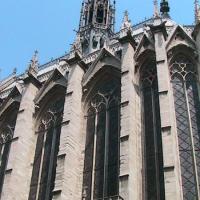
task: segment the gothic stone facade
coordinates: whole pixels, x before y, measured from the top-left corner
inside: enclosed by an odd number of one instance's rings
[[[115,12],[115,5],[106,0],[84,2],[82,6],[80,24],[76,40],[70,52],[63,56],[42,66],[38,65],[36,54],[31,61],[28,70],[22,75],[13,74],[0,82],[0,157],[0,199],[5,200],[122,200],[200,200],[200,104],[199,100],[200,52],[200,26],[198,22],[195,26],[181,26],[172,21],[168,14],[169,8],[167,0],[161,2],[161,15],[157,10],[156,3],[154,17],[142,23],[132,26],[126,12],[120,32],[114,32]]]

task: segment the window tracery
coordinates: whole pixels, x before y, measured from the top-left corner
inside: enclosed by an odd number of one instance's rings
[[[108,198],[112,196],[118,195],[118,181],[119,159],[119,113],[120,91],[119,85],[111,83],[99,87],[99,89],[93,97],[91,98],[87,114],[87,129],[85,151],[84,175],[83,180],[83,198],[86,200],[101,199]]]
[[[183,196],[184,200],[199,199],[198,194],[199,194],[200,162],[200,157],[199,153],[200,145],[200,107],[198,90],[197,81],[197,73],[194,64],[184,54],[180,54],[174,60],[170,67],[170,72],[172,85],[173,89],[174,99],[176,118],[177,131],[178,137],[179,151],[181,170],[182,183],[183,191]]]
[[[160,110],[159,104],[158,85],[157,78],[156,63],[152,61],[147,64],[149,65],[144,65],[144,66],[141,72],[141,83],[143,99],[143,109],[144,113],[143,117],[144,121],[143,149],[143,158],[144,165],[143,163],[144,172],[145,176],[143,177],[144,187],[144,199],[163,199],[164,191],[164,179],[163,164],[162,141],[161,133]]]
[[[6,143],[11,142],[11,141],[13,137],[13,135],[14,127],[12,127],[9,125],[8,125],[4,127],[0,133],[0,145],[2,145]]]
[[[50,103],[41,113],[38,129],[38,136],[35,153],[31,183],[29,196],[29,200],[49,200],[53,198],[53,191],[55,182],[56,170],[57,156],[59,149],[60,136],[61,126],[63,115],[64,103],[64,99],[62,96],[61,98]]]
[[[19,109],[19,104],[13,104],[7,111],[2,117],[2,119],[0,127],[0,195],[1,197],[1,192],[3,187],[4,179],[5,174],[7,166],[9,156],[11,144],[13,139],[15,126],[17,118],[17,114]]]

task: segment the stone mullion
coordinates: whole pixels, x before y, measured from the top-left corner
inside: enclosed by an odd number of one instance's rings
[[[170,80],[167,56],[165,46],[164,24],[159,24],[161,25],[156,25],[152,28],[155,40],[156,63],[157,70],[158,84],[159,100],[160,106],[161,128],[162,139],[163,151],[164,173],[165,179],[164,177],[165,183],[165,196],[166,200],[174,198],[180,199],[180,194],[176,191],[180,191],[181,186],[179,182],[179,178],[176,177],[176,173],[175,169],[180,169],[175,167],[175,160],[179,158],[174,157],[175,146],[170,146],[174,144],[174,137],[172,133],[173,124],[172,119],[175,120],[175,117],[171,113],[172,107],[171,97]]]
[[[43,139],[42,149],[41,156],[40,164],[39,168],[39,172],[37,185],[36,198],[37,200],[39,196],[40,185],[42,172],[43,164],[44,155],[45,145],[46,138],[47,134],[46,129],[44,133],[37,133],[40,134],[44,134]],[[37,144],[36,147],[37,149]]]
[[[5,143],[1,143],[3,144],[0,144],[0,166],[1,168],[2,158],[3,154],[5,145]]]
[[[97,139],[97,134],[98,118],[98,110],[95,109],[95,126],[94,141],[93,154],[93,158],[90,159],[93,159],[92,175],[91,191],[91,198],[92,200],[94,195],[94,191],[95,175],[95,171],[96,159],[96,155]]]
[[[104,145],[105,143],[104,154],[104,177],[103,182],[104,180],[103,189],[103,199],[107,197],[108,193],[108,157],[109,141],[109,121],[110,119],[109,112],[108,108],[109,109],[108,105],[109,103],[107,98],[106,103],[106,117],[105,134],[105,141]]]
[[[52,181],[53,171],[53,166],[55,161],[54,157],[55,157],[56,146],[56,142],[58,135],[57,136],[58,132],[59,131],[57,131],[55,122],[52,123],[54,123],[53,128],[53,132],[51,144],[50,160],[49,162],[48,171],[47,186],[46,191],[45,200],[49,200],[51,195],[51,191],[52,193],[51,188]]]

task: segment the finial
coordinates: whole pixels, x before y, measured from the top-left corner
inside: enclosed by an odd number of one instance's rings
[[[13,70],[13,75],[16,75],[17,71],[17,70],[16,66]]]
[[[121,29],[126,29],[126,28],[130,29],[131,27],[131,21],[129,19],[129,14],[127,10],[124,12],[124,16],[123,21],[121,27]]]
[[[81,53],[82,49],[81,42],[81,38],[80,33],[77,33],[76,36],[76,38],[73,44],[71,44],[71,48],[72,52],[74,50],[79,50]]]
[[[168,14],[170,10],[170,9],[169,5],[168,0],[162,0],[160,4],[160,12],[161,12],[163,17],[169,17],[169,14]]]
[[[39,66],[38,59],[38,53],[37,49],[34,53],[34,54],[31,60],[30,61],[28,70],[28,74],[30,74],[36,77],[38,72],[38,64]]]
[[[154,0],[154,18],[160,17],[159,16],[158,3],[158,1],[156,0]]]

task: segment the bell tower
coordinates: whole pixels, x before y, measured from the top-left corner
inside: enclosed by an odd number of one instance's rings
[[[79,28],[78,33],[80,40],[81,44],[82,52],[85,55],[93,52],[100,49],[104,46],[104,44],[114,32],[115,16],[115,0],[114,0],[112,4],[111,5],[110,0],[84,0],[82,4],[81,14]]]

